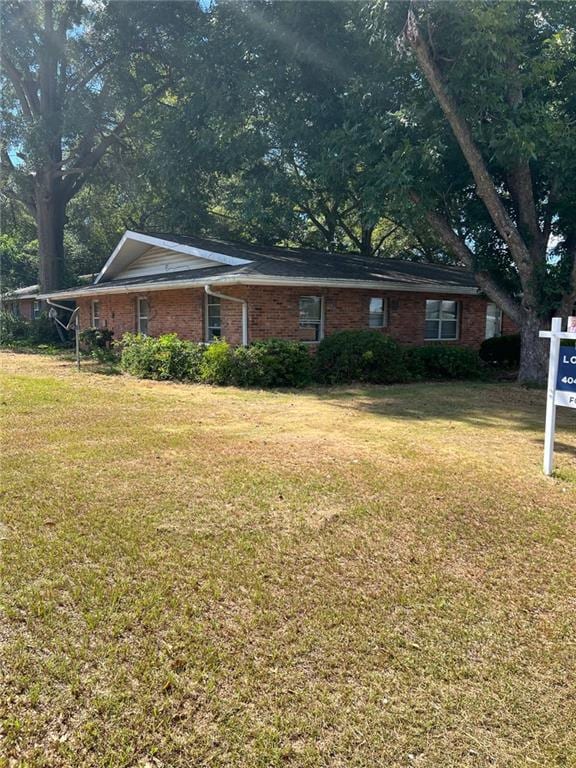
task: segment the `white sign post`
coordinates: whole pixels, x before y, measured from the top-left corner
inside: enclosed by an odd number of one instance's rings
[[[562,340],[576,341],[576,331],[562,332],[562,318],[557,317],[552,319],[551,331],[540,331],[540,338],[550,338],[550,348],[545,431],[544,458],[543,468],[545,475],[550,476],[553,471],[554,440],[556,420],[556,406],[576,408],[576,349],[561,345]],[[574,328],[576,318],[569,318],[568,329]]]

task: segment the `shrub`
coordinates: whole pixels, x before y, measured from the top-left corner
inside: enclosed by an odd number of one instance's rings
[[[404,352],[396,341],[376,331],[360,330],[362,331],[343,331],[329,336],[320,343],[316,357],[316,375],[321,382],[332,384],[339,383],[347,383],[355,381],[377,383],[393,383],[406,381],[408,376],[404,361]]]
[[[98,348],[103,349],[111,347],[113,336],[113,331],[106,328],[101,329],[97,328],[87,328],[80,332],[80,341],[82,345],[88,352]]]
[[[83,351],[89,354],[97,361],[103,363],[112,363],[117,361],[118,357],[117,349],[113,345],[113,331],[106,328],[101,329],[93,328],[88,328],[80,332],[80,343]]]
[[[62,342],[57,330],[55,324],[46,314],[42,314],[39,318],[31,320],[16,317],[10,312],[3,311],[0,316],[0,343],[6,346],[15,342],[27,344],[34,346],[41,344],[61,344]]]
[[[220,340],[212,343],[205,348],[202,360],[200,366],[200,380],[208,384],[225,385],[233,383],[234,358],[232,349],[228,343],[224,340]]]
[[[518,367],[520,362],[521,339],[519,334],[514,334],[490,338],[483,341],[480,348],[480,356],[483,361],[497,366],[510,367]]]
[[[256,342],[247,347],[238,347],[233,354],[232,381],[239,386],[254,386],[266,388],[285,387],[303,387],[310,383],[312,376],[312,360],[307,348],[303,343],[274,339]]]
[[[176,334],[168,334],[157,338],[131,334],[124,334],[121,341],[121,358],[120,363],[123,370],[138,377],[159,380],[179,380],[198,381],[200,377],[200,370],[204,351],[201,345],[179,339]]]
[[[484,372],[481,361],[477,352],[470,348],[445,345],[436,345],[410,348],[406,350],[406,364],[411,377],[415,379],[471,379],[483,377]]]
[[[10,312],[2,311],[0,315],[0,343],[4,344],[9,344],[15,341],[25,340],[30,332],[30,323],[22,319],[17,317]]]

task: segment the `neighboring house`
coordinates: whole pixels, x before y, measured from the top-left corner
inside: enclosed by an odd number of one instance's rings
[[[75,300],[80,308],[80,326],[112,329],[117,340],[126,332],[138,332],[155,336],[171,332],[197,342],[225,338],[234,346],[272,337],[316,343],[328,334],[347,329],[369,329],[388,334],[402,343],[417,344],[444,342],[477,347],[484,338],[513,330],[512,323],[480,293],[470,272],[455,267],[295,249],[235,244],[178,235],[150,234],[127,231],[93,283],[48,294],[53,301]]]
[[[0,296],[1,310],[10,312],[13,316],[26,320],[37,320],[45,309],[40,298],[39,286],[36,284],[11,290]],[[94,274],[79,275],[79,278],[83,285],[93,282],[95,278]],[[67,302],[67,306],[72,310],[75,302]]]
[[[1,296],[2,309],[10,313],[16,317],[28,320],[37,319],[41,312],[41,303],[39,299],[39,287],[37,284],[12,290]]]

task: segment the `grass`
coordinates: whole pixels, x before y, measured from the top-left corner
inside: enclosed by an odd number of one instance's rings
[[[314,768],[572,766],[576,764],[576,586],[576,482],[575,413],[560,409],[556,478],[541,474],[544,394],[507,384],[441,384],[269,393],[145,382],[76,370],[58,357],[2,354],[2,570],[3,718],[0,766],[97,768],[274,767]]]

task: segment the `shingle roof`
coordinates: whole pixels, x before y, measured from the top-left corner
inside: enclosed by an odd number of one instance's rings
[[[252,245],[188,236],[151,232],[135,234],[246,260],[245,264],[216,264],[212,267],[192,269],[127,278],[107,278],[104,274],[99,283],[80,286],[52,294],[82,295],[83,293],[98,294],[120,289],[137,290],[138,286],[176,286],[180,283],[202,283],[211,279],[231,283],[250,282],[264,284],[269,280],[271,284],[294,281],[322,284],[326,281],[336,281],[344,284],[379,283],[384,289],[388,286],[402,290],[443,290],[471,292],[478,290],[473,275],[470,271],[458,267],[364,256],[350,253],[337,253],[304,249]]]
[[[429,282],[455,286],[476,287],[473,275],[470,271],[457,267],[374,257],[364,257],[357,254],[329,252],[305,249],[250,245],[161,233],[142,233],[154,237],[242,258],[250,259],[251,263],[242,267],[229,267],[226,274],[233,275],[355,280],[378,280],[398,282]]]

